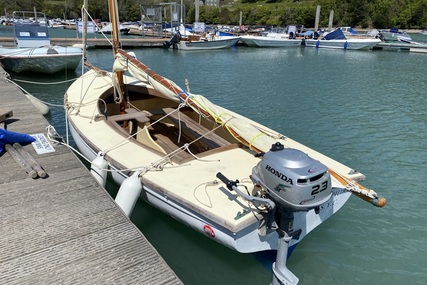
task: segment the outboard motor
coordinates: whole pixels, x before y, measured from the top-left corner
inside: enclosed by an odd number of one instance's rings
[[[264,154],[261,160],[252,170],[252,179],[255,184],[261,185],[273,201],[292,212],[297,211],[306,211],[317,207],[329,200],[332,194],[331,178],[326,166],[313,159],[301,151],[294,149],[286,148],[278,142],[272,145],[270,151]]]
[[[289,242],[293,239],[298,239],[302,229],[294,228],[294,213],[298,211],[307,211],[318,207],[329,200],[332,195],[331,178],[329,173],[327,167],[318,161],[313,159],[303,152],[295,149],[285,148],[281,143],[277,142],[271,148],[268,152],[262,155],[262,159],[252,170],[252,174],[251,178],[254,184],[260,185],[270,199],[275,202],[276,207],[275,214],[275,222],[278,227],[276,229],[279,235],[276,262],[273,263],[273,276],[272,285],[280,285],[284,284],[295,285],[300,281],[286,266],[289,247]]]
[[[181,39],[181,35],[179,31],[178,32],[174,34],[170,40],[163,43],[163,48],[167,49],[171,46],[173,46],[173,49],[177,49],[177,43],[179,43]]]

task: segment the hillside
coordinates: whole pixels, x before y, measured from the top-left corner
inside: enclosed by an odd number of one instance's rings
[[[334,26],[350,26],[362,28],[379,27],[383,28],[396,27],[403,29],[418,29],[427,27],[427,0],[327,0],[309,1],[287,0],[265,0],[261,1],[249,0],[220,0],[220,7],[200,6],[199,20],[208,24],[218,24],[239,25],[240,11],[242,12],[242,21],[244,25],[254,25],[283,26],[297,23],[310,27],[314,26],[316,6],[321,5],[320,26],[327,26],[330,11],[334,9]],[[0,2],[0,11],[33,10],[33,7],[51,17],[59,17],[80,18],[82,0],[21,0],[19,1],[8,1],[11,3]],[[118,0],[120,8],[120,18],[125,21],[135,21],[140,20],[140,5],[157,4],[166,1],[158,0],[149,1],[141,0]],[[99,0],[89,0],[89,11],[94,18],[108,20],[108,7],[107,0],[100,0],[106,2],[101,6]],[[186,7],[186,22],[190,23],[194,22],[194,0],[183,0]]]

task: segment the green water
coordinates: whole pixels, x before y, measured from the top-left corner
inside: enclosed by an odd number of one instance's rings
[[[365,174],[367,178],[363,184],[387,198],[388,203],[384,209],[376,208],[353,196],[343,209],[305,238],[297,247],[288,263],[288,267],[300,278],[300,284],[326,284],[330,285],[353,284],[427,284],[427,231],[426,227],[427,209],[425,181],[427,177],[424,171],[427,165],[427,55],[403,52],[322,50],[312,48],[262,49],[239,47],[234,49],[208,52],[190,52],[156,49],[135,49],[136,56],[155,71],[173,80],[183,87],[187,77],[192,92],[205,95],[214,102],[241,113],[348,165]],[[139,201],[131,220],[137,225],[185,284],[269,284],[272,275],[271,266],[275,258],[275,252],[240,254],[222,246]],[[61,104],[68,83],[53,85],[39,85],[20,83],[26,90],[45,101]],[[109,70],[113,59],[109,50],[90,50],[88,56],[91,63]],[[12,78],[48,82],[55,82],[79,75],[80,69],[73,73],[61,74],[51,77],[12,75]],[[66,132],[62,108],[53,108],[48,118],[60,133]]]

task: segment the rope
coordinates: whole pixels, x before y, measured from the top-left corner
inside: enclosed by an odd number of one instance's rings
[[[96,27],[97,25],[97,24],[86,9],[83,7],[82,6],[82,10],[87,14],[90,19],[94,24]],[[112,47],[113,43],[112,45],[112,41],[109,40],[111,39],[107,37],[101,29],[99,29],[99,34],[100,32],[109,43]]]
[[[63,142],[65,141],[59,135],[56,131],[54,127],[52,125],[48,125],[50,126],[46,127],[47,133],[47,137],[49,140],[57,145],[61,145],[65,146],[70,149],[90,164],[93,162],[90,160],[81,153],[67,142]],[[138,167],[134,168],[130,168],[118,170],[108,169],[102,169],[110,172],[121,172],[138,171],[142,171],[144,175],[149,169],[148,167]]]
[[[62,81],[54,82],[39,82],[23,80],[18,79],[14,79],[14,81],[16,81],[26,83],[40,85],[50,85],[61,84],[71,82],[77,80],[74,78],[72,79]]]
[[[117,105],[118,104],[122,103],[123,94],[120,87],[117,75],[117,73],[113,73],[112,77],[112,83],[114,87],[113,89],[114,91],[114,101]]]
[[[213,206],[211,198],[207,190],[207,187],[211,186],[215,186],[219,184],[220,183],[216,180],[212,181],[206,182],[200,184],[194,188],[193,193],[193,197],[201,204],[209,208],[212,208]],[[202,185],[206,186],[204,187],[204,191],[208,199],[209,203],[206,203],[202,201],[197,197],[196,192],[199,187],[204,186]]]
[[[347,185],[344,185],[344,186],[348,191],[364,195],[368,197],[373,199],[378,198],[378,196],[376,192],[370,189],[369,190],[361,189],[358,186],[354,181],[349,181]]]
[[[122,141],[111,147],[106,150],[105,149],[105,154],[106,153],[113,150],[118,148],[127,143],[128,143],[129,139],[133,137],[133,135],[139,134],[138,133],[143,131],[145,129],[141,129],[141,130],[132,135],[130,135],[124,138]],[[145,127],[148,128],[154,125],[170,115],[169,114],[173,113],[172,112],[167,114],[166,114],[157,120],[150,124]],[[177,111],[179,109],[175,109],[173,112]]]
[[[27,52],[27,51],[31,52],[31,55],[33,51],[34,53],[35,48],[29,48],[27,49],[23,48],[16,51],[17,52],[12,52],[5,55],[0,56],[0,59],[9,58],[7,57],[23,54]]]
[[[260,133],[253,137],[251,139],[249,142],[249,147],[252,151],[253,150],[252,145],[255,140],[259,137],[263,135],[265,135],[265,133],[261,132]]]
[[[61,105],[49,103],[39,99],[31,94],[15,82],[13,80],[9,79],[10,75],[8,73],[4,73],[5,75],[5,80],[6,82],[14,84],[17,87],[27,95],[32,97],[41,102],[47,105],[54,107],[62,107],[65,105]]]

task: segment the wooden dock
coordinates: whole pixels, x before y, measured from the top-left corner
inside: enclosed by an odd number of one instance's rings
[[[124,37],[120,39],[123,48],[153,47],[159,48],[163,47],[163,43],[169,40],[168,38],[146,38],[142,37],[136,38],[126,38]],[[111,43],[105,38],[87,38],[87,44],[89,48],[111,48]],[[82,44],[82,38],[51,38],[51,43],[55,45],[66,46],[71,46],[75,44]],[[0,37],[0,46],[9,47],[15,46],[14,37]]]
[[[183,284],[139,230],[129,220],[105,190],[94,180],[89,172],[76,156],[65,146],[54,145],[55,152],[38,155],[31,144],[23,147],[41,166],[48,173],[45,178],[32,179],[15,161],[7,151],[0,154],[0,209],[1,221],[0,242],[2,246],[0,253],[0,284],[163,284]],[[8,109],[13,111],[13,116],[9,116],[0,126],[10,131],[31,134],[46,133],[47,120],[39,114],[24,94],[14,84],[3,82],[0,86],[0,110]]]

